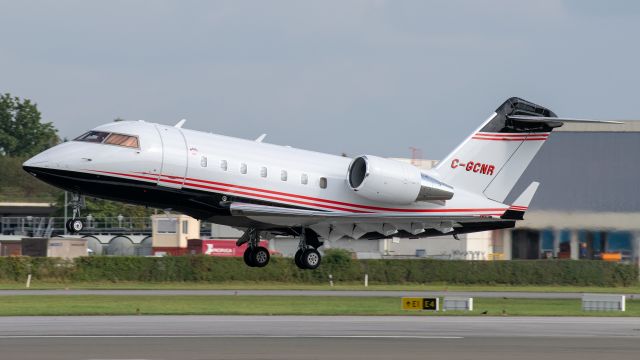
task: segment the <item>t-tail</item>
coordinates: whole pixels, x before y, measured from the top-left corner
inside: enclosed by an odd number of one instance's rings
[[[564,122],[583,122],[620,123],[616,121],[559,118],[551,110],[519,98],[513,97],[504,102],[486,121],[435,167],[434,171],[439,179],[455,188],[481,194],[494,201],[503,202],[530,163],[549,137],[553,129],[562,126]]]

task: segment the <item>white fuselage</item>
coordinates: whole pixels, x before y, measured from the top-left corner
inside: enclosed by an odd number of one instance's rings
[[[36,156],[25,163],[25,168],[43,179],[57,186],[89,195],[134,203],[180,210],[201,218],[218,218],[226,213],[220,209],[220,202],[253,202],[270,205],[349,213],[402,213],[427,218],[456,216],[486,218],[499,217],[509,206],[457,188],[452,199],[445,202],[420,201],[403,205],[373,201],[363,197],[348,186],[347,179],[350,158],[242,139],[140,121],[112,122],[98,127],[92,131],[132,135],[140,140],[137,148],[73,140],[56,146]],[[80,179],[97,180],[98,184],[85,185]],[[128,182],[117,188],[113,186],[119,179]],[[60,174],[63,180],[52,180],[53,173]],[[166,189],[167,198],[154,190]],[[189,211],[191,205],[199,211]],[[135,192],[139,188],[146,188],[141,192]]]

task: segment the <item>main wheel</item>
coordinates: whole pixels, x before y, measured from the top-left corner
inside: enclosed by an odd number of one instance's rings
[[[243,255],[243,258],[246,265],[250,267],[254,267],[253,256],[252,252],[253,252],[251,247],[247,247]]]
[[[270,255],[269,250],[263,247],[256,247],[251,253],[251,260],[255,267],[262,267],[266,266],[269,262],[270,258]]]
[[[71,232],[74,233],[78,233],[83,230],[84,227],[84,223],[79,219],[72,219],[69,223]]]
[[[299,249],[295,254],[294,257],[294,261],[297,267],[301,269],[307,269],[301,261],[301,258],[304,251],[303,249]]]
[[[300,261],[304,266],[307,269],[313,270],[319,267],[321,260],[321,255],[316,249],[310,248],[303,252],[300,258]]]

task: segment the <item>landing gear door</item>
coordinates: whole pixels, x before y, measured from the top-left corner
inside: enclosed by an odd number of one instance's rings
[[[187,165],[188,155],[186,142],[181,129],[170,126],[156,125],[156,127],[161,136],[163,152],[162,153],[162,162],[160,174],[158,181],[158,185],[167,187],[181,189],[184,183],[187,170]]]

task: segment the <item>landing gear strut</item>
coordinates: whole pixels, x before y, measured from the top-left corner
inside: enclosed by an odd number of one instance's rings
[[[70,203],[72,207],[72,218],[66,221],[65,226],[68,232],[72,234],[76,234],[83,230],[84,226],[83,222],[80,218],[80,210],[83,205],[83,198],[77,193],[73,193]]]
[[[268,264],[270,259],[270,255],[269,251],[265,247],[259,246],[260,237],[260,233],[256,229],[250,228],[244,236],[248,236],[248,246],[243,255],[243,258],[246,265],[252,267],[263,267]]]
[[[313,232],[307,232],[305,228],[303,228],[300,234],[300,240],[297,251],[294,256],[294,260],[297,267],[301,269],[307,269],[312,270],[318,268],[321,262],[321,254],[315,249],[323,244],[323,243],[319,241],[317,235]]]

